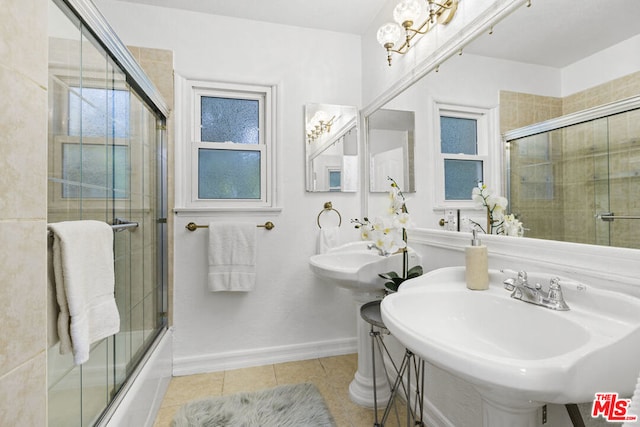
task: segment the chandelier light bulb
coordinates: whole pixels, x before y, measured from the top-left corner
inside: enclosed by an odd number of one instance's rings
[[[390,67],[393,54],[405,55],[411,48],[415,38],[419,41],[424,35],[434,28],[436,24],[447,25],[453,18],[457,11],[459,0],[400,0],[393,11],[393,18],[395,22],[388,22],[379,28],[377,34],[377,40],[387,52],[387,61]]]
[[[392,48],[402,36],[402,30],[399,25],[389,22],[380,27],[377,33],[377,39],[380,44],[381,45],[386,48]]]
[[[409,27],[420,18],[423,12],[423,2],[420,0],[403,0],[399,3],[398,3],[393,12],[393,16],[396,23],[405,27]]]

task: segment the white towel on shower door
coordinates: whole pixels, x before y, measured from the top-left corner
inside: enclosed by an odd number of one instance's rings
[[[255,266],[256,262],[256,225],[252,223],[233,223],[218,222],[209,224],[209,234],[208,257],[209,264],[208,281],[208,287],[211,292],[226,291],[250,291],[254,289],[256,280]]]
[[[74,362],[78,365],[88,361],[91,343],[115,334],[120,330],[120,319],[114,296],[115,281],[113,243],[113,231],[110,225],[102,221],[84,220],[82,221],[67,221],[49,224],[48,228],[53,234],[53,270],[55,278],[56,297],[60,310],[58,317],[58,333],[60,340],[60,353],[73,352]]]

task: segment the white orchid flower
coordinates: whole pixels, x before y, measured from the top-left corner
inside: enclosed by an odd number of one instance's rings
[[[474,187],[472,191],[472,197],[471,195],[472,200],[476,206],[477,207],[482,207],[486,206],[485,196],[483,193],[483,189],[479,187]]]
[[[394,229],[394,231],[387,235],[390,236],[393,241],[394,246],[396,246],[398,250],[399,249],[407,247],[407,243],[405,242],[403,234],[402,229]]]
[[[392,187],[392,189],[389,193],[389,197],[390,203],[388,210],[388,214],[393,215],[402,212],[405,201],[404,197],[401,194],[397,187]]]
[[[361,240],[366,241],[372,240],[371,231],[370,229],[363,227],[361,227],[360,230]]]
[[[499,222],[503,220],[504,216],[504,209],[500,206],[496,205],[494,208],[493,212],[491,213],[491,217],[494,222]]]
[[[372,224],[373,230],[387,234],[391,232],[394,228],[393,221],[393,217],[389,216],[387,217],[376,217]]]
[[[397,239],[397,233],[393,233],[389,234],[377,234],[374,242],[377,248],[379,248],[384,255],[389,255],[394,253],[406,245],[402,238]]]
[[[394,217],[394,226],[397,228],[402,228],[406,229],[411,227],[414,225],[413,224],[410,217],[408,213],[400,213]]]
[[[501,207],[503,210],[507,208],[508,204],[508,199],[502,196],[498,196],[496,199],[496,205]]]

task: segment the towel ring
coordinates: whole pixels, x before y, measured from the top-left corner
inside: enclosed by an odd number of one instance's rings
[[[332,207],[332,203],[329,201],[324,204],[324,208],[320,212],[317,217],[317,224],[319,228],[322,228],[320,224],[320,217],[324,212],[331,211],[335,211],[338,216],[339,220],[339,222],[338,226],[342,226],[341,225],[342,220],[341,215],[337,210]]]

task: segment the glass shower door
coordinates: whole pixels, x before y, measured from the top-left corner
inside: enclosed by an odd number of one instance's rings
[[[115,224],[122,220],[136,222],[138,226],[114,234],[115,299],[120,317],[120,330],[117,334],[92,344],[88,361],[81,365],[75,365],[71,354],[60,354],[56,334],[57,311],[55,284],[49,286],[48,414],[48,427],[81,427],[94,425],[126,382],[166,323],[164,315],[165,273],[164,264],[166,249],[163,245],[167,225],[158,220],[165,216],[166,175],[162,131],[164,120],[139,96],[129,83],[130,79],[86,28],[61,2],[50,3],[49,72],[48,201],[48,222],[85,220],[89,219]]]
[[[609,245],[619,247],[640,248],[640,182],[640,110],[635,110],[608,117],[608,152],[607,209],[597,206],[600,221],[598,239],[607,240]]]

